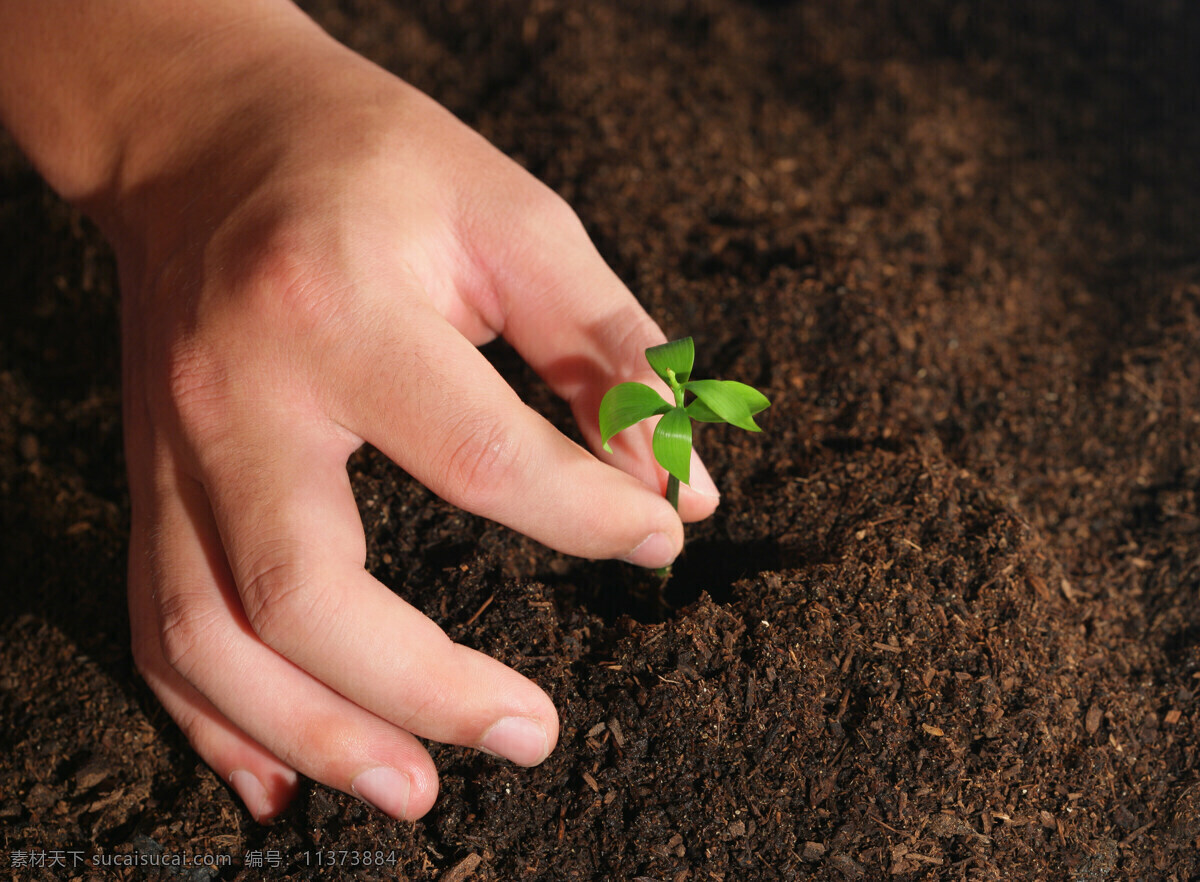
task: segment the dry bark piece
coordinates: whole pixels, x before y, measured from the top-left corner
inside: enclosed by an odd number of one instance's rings
[[[803,850],[801,856],[804,861],[809,862],[814,862],[818,861],[824,856],[826,849],[822,843],[812,841],[804,842]]]
[[[463,882],[471,877],[475,872],[482,860],[480,855],[473,853],[463,858],[441,876],[438,882]]]

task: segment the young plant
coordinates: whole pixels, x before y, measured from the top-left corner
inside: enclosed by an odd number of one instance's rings
[[[674,404],[667,402],[657,391],[641,383],[627,382],[616,385],[605,394],[599,409],[599,423],[604,449],[611,453],[610,439],[618,433],[647,418],[662,416],[653,433],[652,446],[656,459],[669,475],[665,498],[677,509],[680,483],[689,483],[692,445],[692,420],[727,423],[752,432],[762,431],[752,418],[771,404],[762,393],[750,386],[736,381],[690,380],[694,357],[694,345],[691,336],[646,349],[646,358],[653,370],[668,386],[673,394]],[[688,392],[694,396],[690,403],[685,400]]]

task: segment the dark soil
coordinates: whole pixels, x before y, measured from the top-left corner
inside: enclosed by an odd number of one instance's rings
[[[1175,0],[970,3],[953,0],[803,0],[797,3],[322,0],[308,6],[335,35],[427,90],[569,199],[614,267],[672,336],[695,335],[704,374],[754,382],[774,398],[761,437],[708,427],[699,443],[725,494],[719,514],[695,529],[666,593],[628,567],[562,558],[503,528],[453,510],[369,450],[352,460],[375,573],[463,640],[526,672],[551,692],[563,716],[560,749],[531,772],[462,749],[433,746],[444,792],[419,824],[389,823],[348,796],[308,784],[290,813],[261,827],[195,755],[132,670],[122,595],[127,505],[120,448],[116,299],[111,256],[90,225],[51,195],[8,145],[0,149],[0,655],[0,829],[4,850],[232,854],[235,866],[170,878],[333,878],[449,880],[1184,879],[1200,877],[1200,601],[1200,7]],[[528,400],[567,429],[568,414],[505,347],[489,353]],[[319,849],[385,851],[396,863],[352,870],[313,867]],[[9,871],[17,878],[87,878],[84,870]],[[278,868],[241,867],[257,855]]]

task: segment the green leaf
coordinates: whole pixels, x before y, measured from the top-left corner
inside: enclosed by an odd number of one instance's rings
[[[700,398],[695,398],[686,407],[690,417],[695,420],[703,422],[716,423],[726,423],[725,419],[714,413]]]
[[[691,421],[685,408],[675,407],[668,410],[656,426],[652,441],[654,454],[661,466],[684,484],[689,483],[692,442],[692,432]]]
[[[693,418],[708,422],[723,421],[747,430],[757,432],[761,430],[753,420],[753,415],[765,409],[771,403],[762,393],[750,386],[736,381],[699,380],[686,383],[683,387],[696,395],[698,399],[688,406],[688,411]]]
[[[646,418],[667,412],[671,407],[658,392],[641,383],[627,382],[616,385],[607,392],[603,398],[599,410],[599,425],[602,437],[603,449],[608,452],[612,452],[608,442],[616,434]]]
[[[652,368],[664,382],[669,382],[667,369],[674,371],[677,382],[684,383],[690,376],[694,362],[694,345],[691,336],[647,349],[645,355]]]

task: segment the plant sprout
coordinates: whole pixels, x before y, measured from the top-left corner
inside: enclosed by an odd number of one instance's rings
[[[655,458],[669,474],[666,497],[677,511],[680,483],[689,483],[692,445],[692,421],[727,423],[752,432],[762,431],[752,418],[771,404],[762,393],[750,386],[736,381],[690,380],[694,357],[694,345],[691,336],[646,349],[646,358],[655,373],[667,384],[674,396],[674,404],[667,402],[657,391],[642,383],[626,382],[616,385],[605,394],[599,409],[599,423],[604,450],[611,453],[610,438],[648,417],[661,416],[653,434],[652,445]],[[688,392],[695,396],[689,403],[684,402]]]

